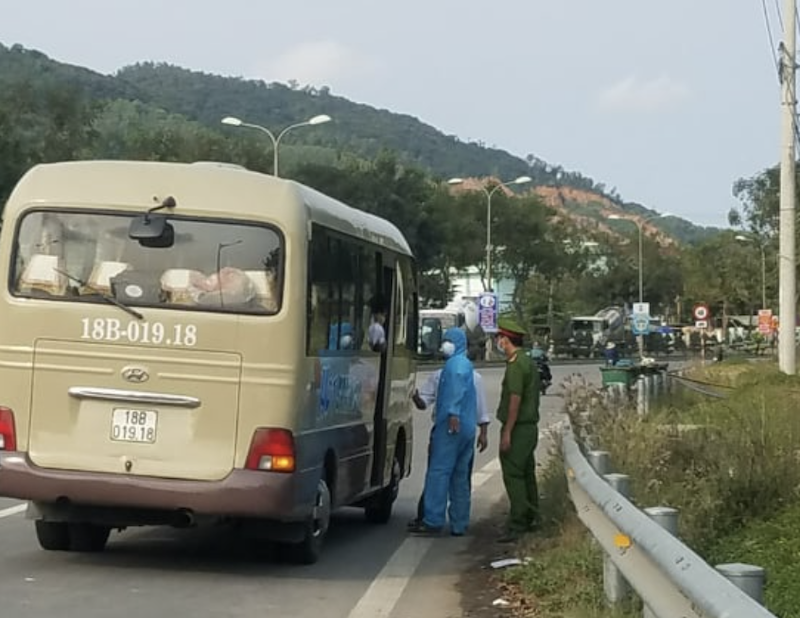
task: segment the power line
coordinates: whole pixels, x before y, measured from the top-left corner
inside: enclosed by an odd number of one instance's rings
[[[780,5],[779,0],[775,0],[775,7],[778,18],[779,24],[781,29],[781,33],[785,33],[785,30],[783,22],[782,14]]]
[[[783,64],[776,51],[778,46],[775,45],[775,40],[773,34],[766,0],[761,1],[765,27],[769,41],[770,49],[775,65],[779,83],[783,82]],[[775,0],[775,7],[782,32],[785,32],[779,0]],[[796,146],[800,150],[800,126],[795,122],[794,131]],[[795,23],[800,31],[800,15],[796,15]],[[794,99],[794,87],[791,88],[793,92],[792,96]]]
[[[761,0],[766,31],[769,40],[770,50],[772,54],[776,69],[780,78],[781,65],[777,56],[775,41],[773,35],[766,0]]]

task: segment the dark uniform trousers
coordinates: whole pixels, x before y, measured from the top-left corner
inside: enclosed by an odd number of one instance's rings
[[[511,446],[508,451],[499,453],[503,480],[510,504],[508,531],[514,534],[520,534],[530,531],[538,524],[539,516],[538,487],[537,487],[535,461],[535,450],[538,443],[538,422],[517,422],[513,428],[511,436]]]

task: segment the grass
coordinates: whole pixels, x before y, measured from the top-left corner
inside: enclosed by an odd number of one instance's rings
[[[798,583],[800,570],[800,505],[793,505],[765,520],[754,521],[731,535],[719,539],[708,553],[710,560],[715,564],[738,562],[757,565],[766,569],[767,585],[765,589],[765,603],[773,613],[783,618],[800,618],[800,587]]]
[[[595,390],[577,380],[567,389],[566,406],[579,440],[587,447],[609,450],[614,470],[631,475],[633,500],[640,508],[659,505],[677,507],[680,512],[680,536],[711,564],[742,561],[767,568],[766,605],[780,618],[800,618],[800,518],[800,378],[780,374],[771,363],[743,363],[735,361],[715,364],[692,372],[689,377],[715,384],[733,387],[726,399],[713,399],[686,390],[654,407],[646,417],[639,417],[634,410],[608,408]],[[603,594],[601,553],[579,521],[570,502],[561,457],[555,453],[540,477],[544,530],[526,542],[526,554],[533,558],[527,565],[509,571],[505,577],[533,600],[537,617],[592,616],[599,618],[642,615],[637,605],[613,611],[606,608]]]

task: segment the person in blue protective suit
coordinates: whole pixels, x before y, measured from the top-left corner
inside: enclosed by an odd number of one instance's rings
[[[478,371],[474,370],[473,375],[476,393],[478,428],[477,446],[480,453],[484,452],[488,446],[488,426],[491,421],[488,410],[485,390],[482,377]],[[434,411],[434,415],[431,420],[435,421],[435,404],[442,368],[433,372],[419,390],[415,391],[412,400],[419,410],[426,410],[431,407]],[[424,487],[423,492],[420,496],[417,508],[417,516],[408,524],[410,529],[415,527],[424,519]],[[469,348],[469,336],[468,343],[467,357],[473,363],[477,360],[478,352],[477,347]],[[430,455],[431,447],[429,442],[428,451],[428,461],[430,461]],[[473,465],[470,465],[470,480],[472,473]],[[474,452],[472,461],[474,464]]]
[[[443,338],[442,350],[447,359],[440,375],[431,438],[430,458],[425,480],[424,499],[424,518],[409,530],[417,534],[438,534],[444,529],[446,517],[449,516],[451,535],[460,536],[465,533],[469,522],[471,495],[470,471],[477,429],[477,400],[474,382],[473,365],[467,357],[467,337],[462,329],[454,327],[447,330]]]

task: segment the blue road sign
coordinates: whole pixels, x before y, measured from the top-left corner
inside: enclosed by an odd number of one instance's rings
[[[634,335],[644,335],[649,333],[649,322],[650,324],[649,316],[644,314],[634,314],[632,317],[632,331]]]

